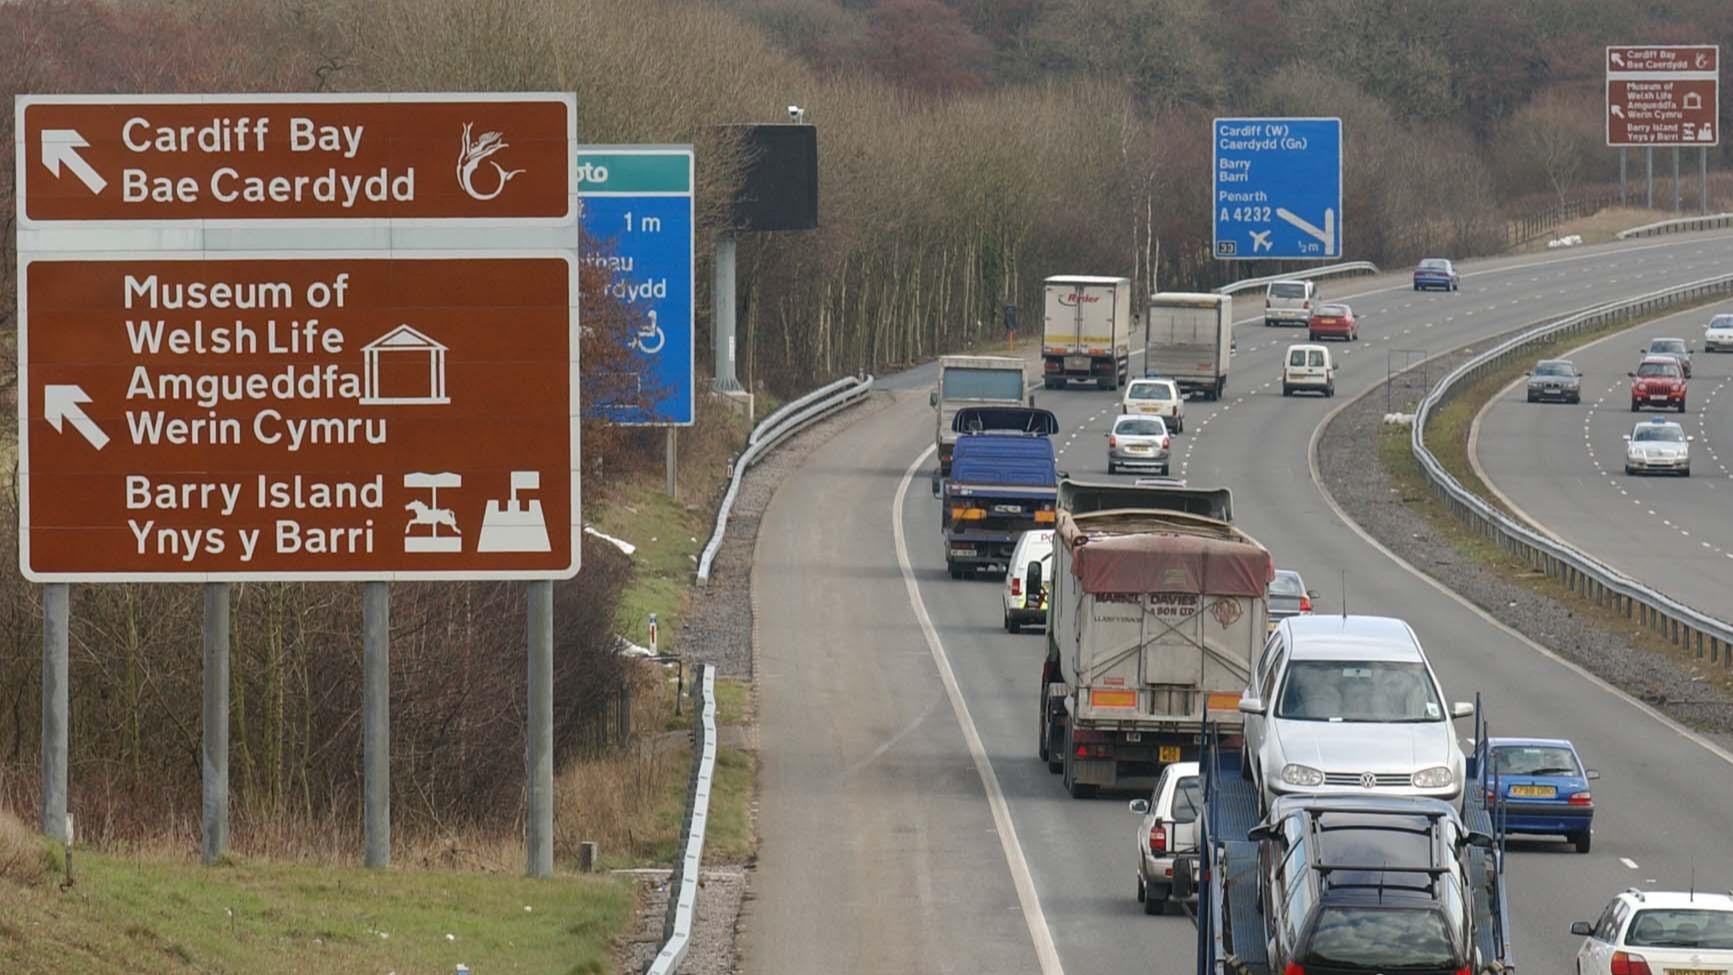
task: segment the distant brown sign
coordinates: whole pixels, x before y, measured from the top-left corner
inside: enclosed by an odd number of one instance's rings
[[[1718,145],[1719,48],[1715,45],[1664,46],[1607,46],[1606,51],[1606,129],[1608,146],[1690,147]]]
[[[410,255],[282,259],[202,259],[204,255],[143,254],[125,261],[25,256],[19,330],[21,561],[25,576],[40,581],[568,577],[578,567],[578,414],[575,261],[554,251],[547,256],[499,257]]]
[[[576,189],[573,102],[567,95],[508,94],[456,96],[21,96],[21,212],[24,223],[107,220],[407,219],[572,218]]]

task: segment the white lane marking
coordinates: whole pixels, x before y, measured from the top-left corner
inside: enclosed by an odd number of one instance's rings
[[[1063,969],[1026,859],[1019,842],[1009,808],[989,755],[985,750],[946,653],[923,601],[912,567],[903,526],[905,500],[915,475],[937,449],[930,444],[910,464],[898,487],[891,516],[897,558],[911,604],[984,787],[998,835],[1043,975],[1063,975]]]
[[[1639,864],[1628,858],[1622,857],[1619,858],[1621,863],[1628,868],[1634,870],[1639,869]]]

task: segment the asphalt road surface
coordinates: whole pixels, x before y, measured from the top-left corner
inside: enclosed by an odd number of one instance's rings
[[[1733,416],[1733,355],[1703,353],[1701,338],[1708,317],[1733,305],[1718,305],[1686,311],[1606,338],[1569,356],[1585,374],[1582,404],[1527,403],[1523,385],[1504,390],[1480,415],[1474,452],[1484,478],[1517,509],[1575,547],[1701,611],[1726,614],[1733,587]],[[1692,378],[1687,383],[1686,412],[1630,411],[1628,376],[1653,337],[1682,337],[1694,347]],[[1658,418],[1678,422],[1691,437],[1692,477],[1624,474],[1624,439],[1636,424]]]
[[[762,731],[761,856],[743,963],[749,972],[836,971],[1159,973],[1194,972],[1194,932],[1186,917],[1145,917],[1134,897],[1136,822],[1121,797],[1073,801],[1034,754],[1042,635],[1002,632],[998,582],[949,579],[943,567],[936,504],[929,492],[932,366],[887,380],[898,401],[838,435],[783,485],[761,525],[755,571]],[[1733,235],[1710,234],[1465,264],[1461,292],[1413,294],[1405,274],[1325,283],[1327,298],[1350,301],[1362,317],[1362,342],[1339,346],[1338,400],[1280,397],[1279,355],[1304,332],[1241,324],[1228,395],[1221,403],[1188,403],[1186,433],[1177,437],[1174,471],[1192,484],[1232,487],[1238,523],[1322,593],[1319,611],[1338,610],[1345,580],[1352,612],[1403,616],[1417,629],[1454,700],[1484,693],[1495,733],[1571,736],[1601,778],[1595,852],[1577,856],[1557,841],[1518,845],[1510,870],[1518,964],[1563,971],[1576,951],[1569,922],[1594,917],[1612,893],[1629,885],[1684,886],[1694,865],[1700,877],[1733,878],[1733,844],[1725,839],[1726,810],[1733,807],[1733,760],[1553,659],[1392,561],[1337,517],[1312,479],[1307,456],[1310,437],[1336,403],[1382,381],[1401,349],[1439,352],[1589,305],[1719,273],[1733,254]],[[1036,396],[1061,419],[1061,467],[1075,476],[1106,477],[1102,435],[1116,410],[1116,393],[1062,390]],[[1261,297],[1238,301],[1240,319],[1261,313]]]

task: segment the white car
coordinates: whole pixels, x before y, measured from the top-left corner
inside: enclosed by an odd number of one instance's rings
[[[1132,800],[1130,810],[1142,817],[1134,840],[1138,852],[1137,899],[1144,904],[1145,914],[1161,914],[1171,902],[1176,907],[1195,896],[1197,874],[1196,823],[1203,804],[1202,782],[1198,762],[1175,762],[1164,768],[1150,799]]]
[[[1002,591],[1005,631],[1016,634],[1026,625],[1045,626],[1048,612],[1047,599],[1050,588],[1055,531],[1050,530],[1026,530],[1020,537],[1013,551]],[[1040,587],[1036,592],[1029,591],[1029,566],[1037,563],[1041,565]]]
[[[1163,418],[1168,429],[1177,434],[1184,431],[1184,397],[1175,381],[1168,379],[1144,378],[1132,380],[1127,387],[1121,403],[1121,414],[1159,416]]]
[[[1723,973],[1733,970],[1733,893],[1647,891],[1631,888],[1616,895],[1596,922],[1579,921],[1571,924],[1571,933],[1586,937],[1576,956],[1576,971],[1582,975],[1686,975],[1690,973]]]
[[[1695,437],[1686,435],[1679,424],[1656,417],[1649,421],[1635,425],[1631,434],[1626,435],[1626,453],[1624,470],[1627,475],[1655,472],[1675,473],[1686,477],[1690,477],[1690,444]]]
[[[1365,616],[1296,615],[1282,620],[1266,644],[1238,707],[1245,715],[1246,752],[1252,760],[1241,765],[1258,785],[1265,809],[1283,794],[1396,795],[1458,800],[1463,795],[1465,760],[1452,721],[1475,713],[1472,703],[1447,704],[1442,689],[1412,629],[1400,619]]]
[[[1712,317],[1706,328],[1704,335],[1704,352],[1733,351],[1733,314],[1717,314]]]

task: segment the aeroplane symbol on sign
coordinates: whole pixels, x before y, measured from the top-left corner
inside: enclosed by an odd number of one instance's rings
[[[1333,208],[1326,208],[1324,212],[1323,227],[1319,228],[1285,208],[1278,208],[1275,215],[1307,234],[1319,240],[1323,245],[1323,254],[1333,256],[1336,252],[1335,215]]]
[[[1261,249],[1266,251],[1273,250],[1273,245],[1269,239],[1273,231],[1268,230],[1260,232],[1254,231],[1250,233],[1253,254]]]

